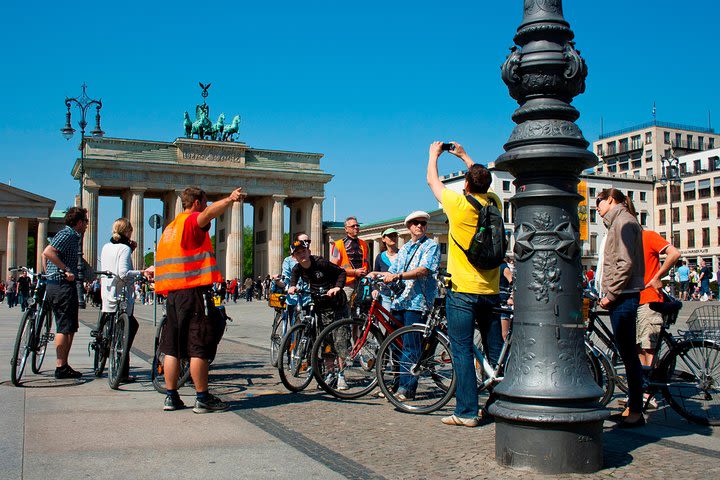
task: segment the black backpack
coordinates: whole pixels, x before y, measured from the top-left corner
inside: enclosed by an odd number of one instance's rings
[[[475,232],[467,249],[464,248],[451,236],[456,245],[464,252],[469,262],[478,270],[487,270],[499,267],[504,260],[508,245],[503,218],[501,212],[493,199],[489,199],[488,205],[482,206],[472,195],[466,195],[466,199],[478,212],[478,220]]]

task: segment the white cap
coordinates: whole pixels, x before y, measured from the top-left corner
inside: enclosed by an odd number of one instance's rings
[[[404,221],[404,225],[407,227],[409,222],[412,220],[417,219],[421,219],[427,221],[429,220],[429,215],[427,212],[423,211],[414,211],[407,216]]]

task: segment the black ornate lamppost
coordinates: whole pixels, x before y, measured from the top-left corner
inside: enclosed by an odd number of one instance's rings
[[[85,130],[87,125],[86,114],[90,107],[95,106],[96,110],[95,120],[96,124],[94,131],[90,132],[93,137],[100,137],[104,135],[100,125],[100,111],[102,107],[102,100],[97,100],[89,98],[86,92],[86,85],[82,84],[82,93],[79,97],[75,98],[66,97],[65,104],[67,108],[66,117],[66,124],[61,130],[62,134],[67,141],[71,139],[75,131],[71,124],[71,106],[75,105],[79,109],[81,116],[80,120],[78,124],[81,130],[81,139],[80,148],[81,154],[79,168],[79,204],[82,209],[83,205],[84,173],[84,152]],[[85,308],[84,292],[83,255],[83,240],[82,237],[79,244],[78,259],[78,272],[77,281],[78,299],[80,308]]]
[[[511,200],[516,209],[514,258],[516,267],[513,349],[503,382],[496,388],[497,401],[489,407],[496,420],[496,459],[500,464],[545,473],[590,472],[602,467],[602,422],[609,414],[597,401],[602,392],[591,376],[584,347],[584,325],[582,315],[582,287],[578,209],[580,197],[577,192],[580,172],[597,164],[597,157],[587,149],[588,144],[575,122],[580,113],[570,104],[573,98],[584,91],[587,69],[572,41],[574,35],[563,15],[561,0],[524,0],[524,15],[514,39],[516,44],[502,67],[502,75],[511,95],[520,105],[511,118],[517,124],[495,166],[514,175],[517,193]]]
[[[669,225],[670,229],[669,238],[669,242],[674,245],[673,195],[674,193],[674,187],[676,184],[678,193],[680,196],[680,185],[683,183],[679,173],[679,159],[674,154],[672,150],[665,156],[660,159],[663,166],[663,173],[660,181],[663,189],[669,184]],[[675,277],[675,268],[674,264],[669,272],[670,280],[671,295],[675,296],[676,292]]]

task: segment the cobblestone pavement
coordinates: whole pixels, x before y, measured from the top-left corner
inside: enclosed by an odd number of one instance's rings
[[[439,418],[452,412],[453,401],[441,411],[430,415],[409,415],[396,411],[384,400],[372,397],[349,401],[338,401],[318,391],[313,382],[304,393],[289,394],[280,382],[276,370],[269,365],[269,350],[265,348],[273,311],[259,302],[228,306],[228,312],[235,320],[229,327],[211,370],[211,390],[231,402],[231,411],[222,415],[232,418],[238,416],[300,452],[311,457],[347,478],[427,479],[436,478],[459,479],[482,478],[532,478],[531,474],[498,466],[494,457],[494,423],[475,429],[443,426]],[[646,478],[650,476],[671,476],[679,478],[720,478],[720,430],[690,425],[661,403],[661,408],[650,415],[648,427],[632,431],[616,431],[607,421],[604,438],[604,469],[592,475],[562,475],[558,478]],[[147,361],[152,353],[152,313],[149,307],[140,307],[137,312],[141,327],[134,349],[133,374],[149,377]],[[82,311],[83,329],[95,323],[97,311]],[[7,307],[1,307],[0,322],[7,322]],[[141,383],[139,388],[153,390],[148,380]],[[158,407],[163,400],[158,394]]]

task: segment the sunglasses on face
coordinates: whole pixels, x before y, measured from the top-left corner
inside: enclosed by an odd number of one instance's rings
[[[359,224],[354,224],[352,225],[347,225],[346,228],[359,228]]]
[[[607,200],[603,198],[597,198],[596,201],[596,207],[598,207],[602,201]]]
[[[411,225],[417,225],[425,227],[427,224],[427,222],[423,220],[412,220],[408,222]]]

